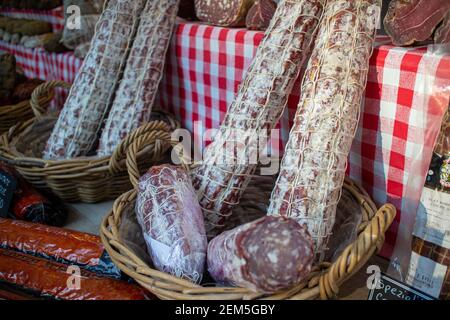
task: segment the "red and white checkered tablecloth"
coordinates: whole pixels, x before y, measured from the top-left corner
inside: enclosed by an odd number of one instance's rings
[[[51,23],[54,31],[62,31],[64,28],[64,11],[63,6],[61,6],[51,10],[30,10],[20,9],[4,8],[0,9],[0,15],[7,16],[13,18],[34,20],[45,21]]]
[[[74,56],[72,52],[59,54],[55,53],[50,53],[42,49],[31,49],[18,45],[13,45],[3,41],[0,41],[0,50],[9,52],[15,55],[17,63],[24,71],[25,75],[29,78],[39,78],[47,81],[52,80],[62,80],[69,83],[72,83],[76,74],[82,63],[82,61]],[[67,94],[65,90],[62,89],[57,91],[58,93],[55,98],[54,103],[55,106],[63,106]]]
[[[365,102],[358,131],[349,158],[348,172],[350,177],[364,186],[379,205],[389,202],[395,205],[399,212],[396,221],[387,234],[383,256],[390,256],[395,243],[398,225],[405,207],[405,195],[412,176],[423,187],[425,176],[431,157],[432,147],[438,133],[440,120],[448,103],[448,93],[441,95],[427,92],[428,86],[442,82],[450,89],[450,55],[428,55],[426,48],[396,48],[390,45],[386,37],[379,37],[371,61]],[[238,29],[232,29],[208,26],[195,23],[180,23],[177,28],[170,47],[166,71],[162,83],[158,100],[159,104],[173,112],[182,122],[182,126],[193,132],[196,140],[200,142],[205,129],[218,128],[234,96],[236,91],[264,33]],[[295,113],[300,91],[298,82],[289,101],[288,107],[280,122],[280,151],[288,138],[291,123]]]
[[[433,144],[438,133],[440,120],[448,103],[448,94],[430,93],[428,87],[440,84],[450,89],[450,55],[430,55],[425,48],[397,48],[390,45],[386,38],[379,37],[371,60],[366,95],[359,127],[349,158],[348,172],[350,177],[364,186],[369,193],[379,205],[388,202],[393,203],[399,211],[396,221],[387,234],[383,256],[389,256],[395,243],[400,220],[408,203],[405,199],[410,196],[412,181],[418,185],[415,195],[420,195],[431,156]],[[238,29],[232,29],[202,25],[195,23],[179,23],[177,27],[169,49],[165,73],[161,84],[157,103],[174,114],[200,143],[205,129],[218,128],[254,55],[264,33]],[[61,79],[71,83],[82,61],[70,54],[50,54],[40,50],[25,49],[0,42],[0,48],[15,53],[18,61],[24,68],[27,76],[45,79]],[[298,81],[279,126],[281,137],[274,139],[281,154],[288,137],[291,123],[295,113],[300,91]]]

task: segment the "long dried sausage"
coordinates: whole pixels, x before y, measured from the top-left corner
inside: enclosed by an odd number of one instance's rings
[[[379,17],[381,4],[379,0],[330,1],[326,7],[315,46],[306,70],[302,86],[300,100],[281,165],[279,176],[272,194],[268,214],[292,217],[302,224],[306,224],[314,240],[317,259],[322,260],[326,245],[334,224],[336,209],[340,196],[344,180],[348,154],[358,125],[361,104],[367,78],[368,67]]]

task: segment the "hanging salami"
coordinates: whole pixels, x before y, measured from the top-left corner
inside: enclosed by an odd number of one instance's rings
[[[285,0],[280,3],[251,64],[239,88],[237,95],[228,110],[219,133],[205,151],[203,164],[194,169],[192,173],[194,187],[196,188],[200,203],[204,212],[206,230],[209,238],[215,236],[222,230],[227,217],[231,214],[231,209],[239,200],[257,166],[257,161],[253,161],[258,155],[257,148],[263,149],[267,138],[281,116],[301,67],[307,55],[315,35],[318,22],[321,16],[324,0]]]
[[[315,46],[306,70],[301,90],[301,97],[282,161],[279,176],[272,194],[268,214],[292,217],[302,225],[306,225],[313,238],[318,260],[322,260],[326,245],[334,224],[336,209],[344,182],[347,159],[359,120],[360,108],[366,83],[369,63],[380,12],[381,0],[337,0],[330,1],[326,7]]]

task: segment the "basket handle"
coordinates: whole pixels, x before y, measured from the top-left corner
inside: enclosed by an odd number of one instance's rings
[[[154,155],[160,155],[167,144],[171,137],[171,127],[166,122],[159,120],[155,121],[152,121],[143,125],[135,130],[119,143],[109,161],[109,169],[112,174],[116,174],[122,171],[124,166],[123,161],[126,157],[128,166],[128,160],[129,154],[133,153],[135,165],[137,169],[137,153],[145,147],[152,144],[154,148]],[[155,159],[153,160],[159,160],[159,158]]]
[[[31,107],[35,117],[40,117],[44,115],[46,111],[39,103],[40,98],[41,98],[56,87],[60,87],[68,89],[70,89],[71,85],[63,81],[57,80],[46,82],[36,87],[32,94],[30,101]]]
[[[347,247],[339,257],[319,279],[319,293],[321,299],[329,299],[334,297],[339,293],[339,288],[347,279],[360,270],[375,252],[380,250],[384,242],[385,233],[395,219],[396,213],[396,208],[391,204],[386,204],[380,208],[362,232],[358,236],[357,240]]]
[[[134,139],[133,143],[128,146],[126,153],[126,163],[129,177],[134,189],[137,190],[140,177],[140,173],[137,160],[137,155],[140,150],[151,143],[153,138],[149,135],[143,135],[138,138]],[[182,165],[186,171],[190,171],[190,159],[187,152],[185,153],[182,145],[179,141],[173,140],[170,133],[164,133],[159,135],[162,143],[171,145],[178,156]]]

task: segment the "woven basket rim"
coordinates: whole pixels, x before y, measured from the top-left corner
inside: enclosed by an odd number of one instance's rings
[[[169,124],[161,120],[157,120],[151,121],[143,125],[132,133],[125,139],[120,144],[112,155],[100,157],[96,155],[79,157],[69,159],[55,160],[47,160],[37,157],[28,157],[17,151],[9,148],[12,139],[34,123],[46,117],[35,110],[35,117],[19,124],[11,128],[9,132],[3,134],[0,146],[0,159],[4,160],[25,168],[29,167],[36,170],[49,173],[55,173],[54,178],[58,179],[57,171],[68,172],[75,171],[84,171],[94,173],[108,169],[112,156],[116,156],[117,159],[122,158],[121,168],[124,163],[126,142],[127,140],[129,145],[136,139],[141,138],[141,135],[155,131],[152,136],[156,139],[163,141],[167,140],[169,133],[180,127],[180,123],[172,118],[167,111],[154,109],[154,112],[163,113],[167,118]],[[46,93],[57,87],[67,88],[69,85],[62,81],[50,81],[39,86],[33,93],[34,105],[33,110],[41,109],[35,105],[41,101],[41,96]],[[69,179],[74,178],[69,174],[58,174],[61,179],[65,176]],[[50,116],[48,118],[55,118]]]
[[[146,289],[162,299],[193,300],[217,300],[264,299],[313,299],[317,298],[326,299],[335,297],[339,291],[339,286],[358,271],[376,251],[381,249],[384,239],[384,234],[395,218],[396,210],[393,205],[387,204],[378,209],[365,190],[354,182],[346,178],[344,185],[356,199],[361,207],[363,214],[362,221],[358,229],[358,237],[353,243],[349,245],[334,263],[324,263],[314,266],[308,280],[290,289],[270,295],[256,293],[244,288],[232,287],[203,287],[185,280],[157,270],[149,266],[143,261],[124,243],[120,239],[119,233],[122,215],[129,206],[133,206],[137,196],[137,185],[139,177],[139,172],[136,167],[136,159],[134,150],[139,150],[139,142],[135,142],[127,152],[127,167],[134,189],[122,194],[114,203],[113,208],[104,218],[100,227],[100,236],[106,250],[115,264],[125,273]]]

